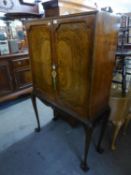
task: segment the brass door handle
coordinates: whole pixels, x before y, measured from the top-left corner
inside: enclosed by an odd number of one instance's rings
[[[53,86],[54,90],[56,90],[56,78],[57,74],[55,70],[53,70],[52,73]]]

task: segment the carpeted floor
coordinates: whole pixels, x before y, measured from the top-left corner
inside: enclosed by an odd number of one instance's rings
[[[31,132],[25,137],[21,138],[21,140],[15,143],[11,146],[7,148],[2,150],[0,154],[0,175],[82,175],[86,174],[91,175],[131,175],[131,141],[130,137],[131,133],[131,125],[129,126],[127,135],[119,138],[119,146],[115,152],[110,151],[109,146],[110,139],[111,127],[108,128],[104,142],[105,151],[103,155],[98,154],[95,150],[95,145],[99,128],[96,129],[93,136],[93,140],[91,145],[88,159],[88,163],[90,167],[89,172],[85,173],[79,168],[83,147],[84,133],[83,129],[80,125],[78,128],[73,129],[67,124],[63,121],[59,120],[55,122],[50,119],[50,123],[49,120],[46,125],[44,124],[40,133]],[[30,104],[29,100],[25,100],[19,104],[23,110],[22,114],[29,118],[29,112],[33,109],[29,108]],[[39,107],[41,115],[43,113],[44,116],[53,115],[49,108],[47,108],[41,104]],[[13,105],[14,111],[19,109],[18,108],[17,104]],[[8,117],[12,117],[8,107],[8,113]],[[45,108],[44,113],[41,111],[43,106],[44,110]],[[3,113],[7,109],[2,109]],[[33,114],[31,111],[31,117]]]
[[[31,101],[29,98],[20,98],[20,99],[2,104],[1,106],[0,104],[0,152],[4,150],[13,144],[17,142],[27,136],[33,132],[35,127],[36,127],[36,120],[34,112]],[[41,124],[41,126],[44,126],[46,124],[52,119],[53,115],[52,109],[44,105],[38,100],[37,99],[37,104],[38,106]]]

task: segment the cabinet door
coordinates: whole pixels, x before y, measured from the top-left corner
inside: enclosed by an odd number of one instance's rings
[[[7,94],[13,91],[12,80],[11,76],[8,62],[4,61],[5,62],[0,62],[0,96],[3,95]]]
[[[55,27],[56,37],[56,53],[57,57],[58,73],[58,93],[59,103],[65,107],[67,107],[77,113],[83,115],[87,115],[89,88],[90,81],[91,63],[92,54],[93,46],[94,20],[95,16],[93,15],[89,15],[91,16],[83,17],[73,17],[69,19],[58,19],[58,21],[54,20],[53,22]]]
[[[51,45],[51,27],[50,29],[51,23],[48,21],[44,21],[46,22],[41,22],[41,24],[34,24],[29,27],[28,34],[29,45],[31,60],[32,69],[33,85],[35,89],[42,91],[42,92],[44,95],[44,97],[53,98],[52,75],[51,76],[52,68],[52,64]]]

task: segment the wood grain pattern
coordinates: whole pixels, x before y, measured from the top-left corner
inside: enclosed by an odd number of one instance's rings
[[[41,98],[45,97],[46,101],[49,101],[50,105],[56,106],[74,116],[77,116],[78,119],[86,121],[95,119],[108,105],[109,96],[110,92],[110,87],[112,79],[112,74],[115,58],[115,51],[117,39],[117,33],[119,26],[119,17],[117,17],[108,13],[101,13],[92,12],[86,13],[52,18],[48,18],[41,20],[34,21],[27,24],[28,32],[29,45],[30,49],[30,54],[32,65],[32,70],[34,82],[34,91],[36,94],[42,94]],[[52,73],[52,66],[55,65],[56,77],[56,90],[53,89]],[[51,101],[51,98],[56,100]],[[49,21],[50,25],[48,26]]]
[[[39,88],[45,92],[45,94],[51,97],[52,96],[53,98],[52,77],[52,66],[51,47],[51,36],[50,30],[48,26],[48,24],[43,24],[41,25],[35,26],[35,25],[31,27],[31,28],[29,31],[29,42],[31,55],[32,71],[33,79],[33,83],[36,88]]]
[[[93,58],[92,77],[90,102],[90,117],[92,118],[108,104],[111,85],[112,79],[112,75],[115,62],[115,54],[117,43],[117,34],[119,26],[119,17],[115,17],[113,14],[107,13],[99,13],[97,16],[96,26],[95,37],[94,51]]]
[[[59,79],[58,80],[58,95],[59,103],[62,105],[66,106],[76,112],[77,111],[80,115],[84,115],[87,116],[87,105],[89,93],[89,78],[90,74],[89,70],[91,59],[93,43],[94,22],[93,18],[95,17],[91,15],[88,19],[88,17],[84,19],[85,18],[74,19],[62,20],[58,20],[58,26],[55,31],[56,35],[56,52],[57,56],[58,72]]]

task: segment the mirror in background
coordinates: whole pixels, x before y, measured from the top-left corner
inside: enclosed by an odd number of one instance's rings
[[[27,43],[26,31],[24,26],[22,22],[23,21],[17,20],[0,20],[0,53],[1,55],[8,54],[12,54],[16,53],[23,52],[27,51],[28,48]]]

